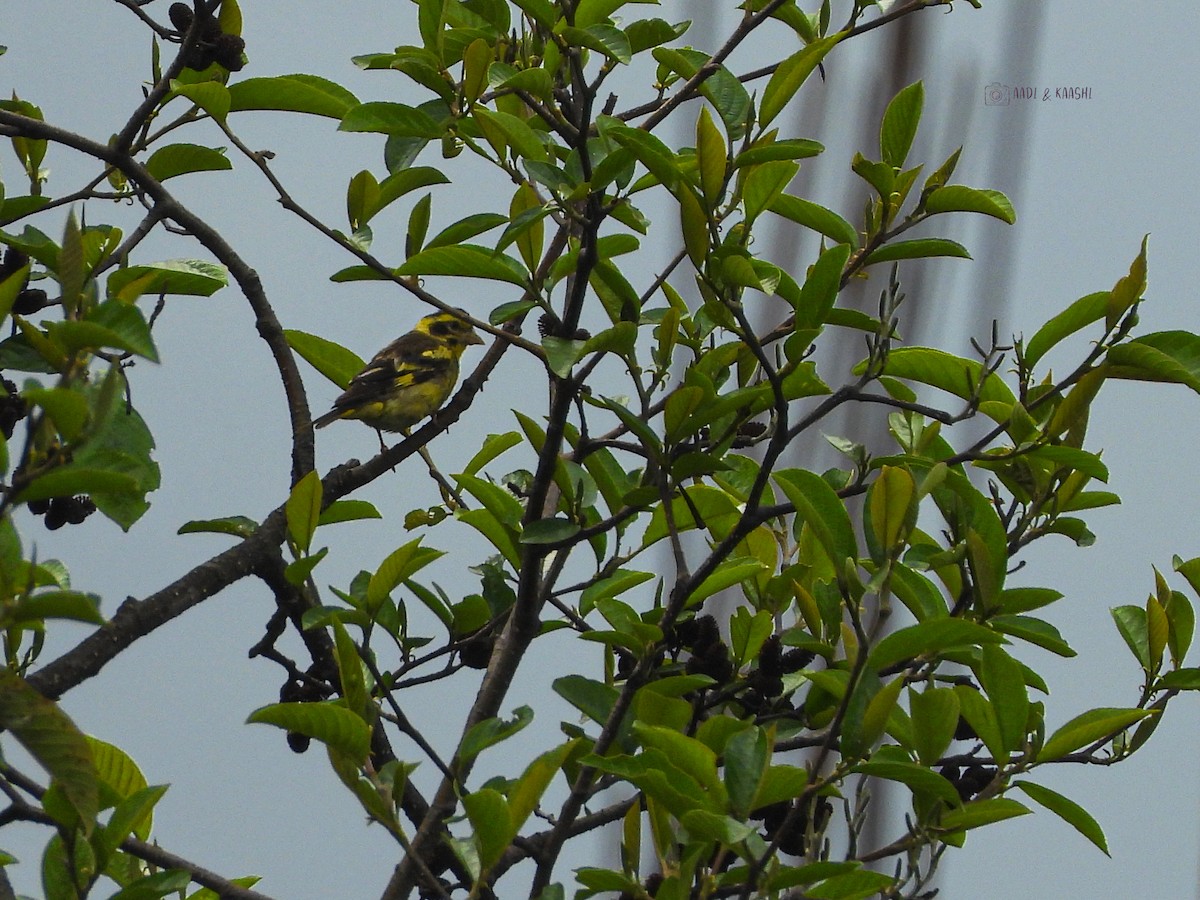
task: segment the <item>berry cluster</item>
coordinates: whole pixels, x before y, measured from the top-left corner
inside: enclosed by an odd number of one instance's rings
[[[18,315],[28,315],[36,312],[50,304],[45,290],[28,287],[29,277],[27,273],[21,291],[17,294],[11,310]],[[28,255],[15,247],[7,247],[0,263],[0,281],[3,281],[27,265],[29,261]]]
[[[754,811],[750,814],[750,818],[763,820],[764,838],[769,841],[778,840],[779,850],[793,856],[804,856],[807,851],[807,836],[810,830],[810,808],[807,803],[793,813],[794,802],[783,801]],[[811,832],[815,835],[821,835],[834,809],[828,798],[822,797],[817,799],[811,810],[812,820]]]
[[[29,510],[36,515],[42,515],[47,529],[56,530],[67,524],[80,524],[97,509],[94,502],[86,496],[58,497],[42,500],[32,500],[27,505]]]
[[[279,694],[280,702],[319,702],[326,699],[329,693],[318,681],[296,678],[290,678],[281,686]],[[293,752],[299,754],[308,751],[312,738],[299,732],[289,731],[286,736],[286,740],[289,747]]]
[[[735,669],[728,647],[721,638],[715,618],[709,614],[677,623],[674,632],[674,637],[682,648],[690,649],[691,655],[685,667],[687,674],[706,674],[719,684],[727,683],[733,676]]]
[[[971,763],[962,768],[956,765],[947,765],[939,769],[939,773],[953,784],[961,799],[965,802],[970,800],[991,782],[997,774],[997,768]]]
[[[194,44],[190,47],[184,60],[184,66],[198,71],[208,68],[214,61],[231,72],[241,71],[245,64],[243,53],[246,42],[239,36],[223,32],[217,19],[206,11],[201,16],[198,26],[198,35]],[[186,34],[195,19],[195,12],[186,2],[176,2],[171,5],[168,11],[169,18],[180,35]]]
[[[28,406],[23,398],[19,394],[15,384],[7,379],[0,379],[0,424],[0,431],[6,440],[12,437],[16,424],[28,414]]]

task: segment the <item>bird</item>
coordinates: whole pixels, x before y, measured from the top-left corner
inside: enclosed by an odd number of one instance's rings
[[[377,353],[351,380],[345,391],[336,398],[331,409],[313,421],[314,428],[322,428],[337,420],[346,419],[360,420],[381,432],[407,432],[413,425],[436,412],[448,398],[458,379],[460,357],[469,345],[484,343],[466,319],[464,310],[435,312],[420,319],[411,331],[393,341]]]

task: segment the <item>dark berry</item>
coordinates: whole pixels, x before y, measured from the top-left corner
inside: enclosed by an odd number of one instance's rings
[[[637,658],[630,652],[619,647],[616,652],[617,654],[617,663],[616,677],[620,680],[626,680],[632,675],[637,664]]]
[[[28,411],[28,407],[24,399],[19,396],[15,384],[6,379],[1,379],[0,384],[2,388],[0,395],[0,430],[6,439],[11,438],[17,422],[24,418]]]
[[[784,685],[782,678],[779,676],[768,675],[759,671],[755,676],[752,682],[754,689],[761,693],[764,698],[772,698],[777,697],[783,693]]]
[[[49,305],[48,295],[44,289],[27,289],[21,291],[17,296],[12,306],[12,311],[19,315],[29,315],[39,311]]]
[[[97,509],[90,497],[80,496],[72,498],[66,498],[62,501],[63,505],[63,514],[68,524],[80,524]]]
[[[778,676],[783,673],[782,662],[782,644],[779,635],[771,635],[764,642],[759,654],[759,671],[766,676]]]
[[[213,43],[222,34],[219,22],[215,17],[208,15],[203,18],[200,23],[200,39],[207,43]]]
[[[241,71],[245,65],[243,54],[245,47],[245,40],[239,36],[221,33],[212,40],[212,54],[213,60],[231,72]]]
[[[734,667],[729,655],[728,647],[723,642],[719,642],[707,645],[702,653],[695,653],[689,660],[686,667],[687,674],[706,674],[719,684],[727,682],[732,676],[734,672]]]
[[[9,246],[5,250],[2,263],[0,263],[0,278],[6,277],[22,268],[29,262],[29,258],[27,254],[17,248]]]
[[[168,15],[171,22],[179,33],[185,33],[193,21],[194,15],[192,8],[186,3],[180,2],[172,3],[168,10]]]
[[[970,724],[964,717],[960,716],[954,735],[954,739],[962,741],[969,740],[974,740],[978,738],[978,735]]]
[[[764,424],[756,422],[746,422],[739,426],[733,445],[736,448],[746,447],[751,445],[766,432],[767,428]]]
[[[57,530],[67,523],[66,513],[60,502],[60,498],[54,498],[45,514],[43,519],[45,527],[50,530]]]
[[[311,737],[297,732],[288,732],[286,738],[289,748],[295,753],[300,754],[307,751],[311,743]]]
[[[465,666],[475,669],[486,669],[491,656],[493,642],[491,636],[475,636],[460,645],[459,650],[460,658]]]
[[[40,499],[27,502],[27,507],[32,514],[39,515],[43,515],[50,509],[50,503],[49,499]]]
[[[690,646],[696,654],[703,654],[707,648],[720,641],[720,633],[715,618],[711,615],[705,615],[694,619],[696,632]]]
[[[279,700],[284,703],[293,702],[302,702],[305,698],[305,691],[303,683],[297,679],[289,679],[282,684],[279,693]]]
[[[953,784],[963,802],[970,800],[991,782],[995,776],[997,771],[994,767],[989,767],[976,764],[971,764],[960,771],[959,766],[948,765],[941,768],[938,772]]]
[[[809,664],[815,657],[815,653],[809,650],[798,648],[794,648],[783,654],[781,662],[783,672],[789,673],[801,670]]]

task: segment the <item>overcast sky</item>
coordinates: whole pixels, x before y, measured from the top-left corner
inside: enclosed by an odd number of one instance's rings
[[[1196,328],[1196,87],[1200,73],[1194,3],[1139,5],[1081,0],[1012,4],[986,0],[980,12],[961,2],[950,16],[932,11],[935,60],[926,73],[926,120],[918,148],[934,166],[961,142],[967,144],[956,181],[1006,191],[1018,202],[1018,224],[966,223],[956,236],[978,253],[974,262],[947,261],[935,295],[912,297],[945,323],[936,337],[950,351],[969,352],[962,328],[991,303],[1003,314],[1005,329],[1029,333],[1076,297],[1113,286],[1150,232],[1150,290],[1141,314],[1143,329]],[[394,860],[393,846],[336,784],[320,751],[294,757],[273,728],[241,725],[249,711],[276,698],[278,670],[246,655],[271,611],[267,591],[247,580],[166,627],[68,696],[63,704],[84,729],[127,749],[153,783],[172,783],[157,815],[156,834],[166,847],[225,875],[262,874],[262,890],[282,900],[377,895]],[[154,591],[226,545],[219,537],[172,535],[188,519],[237,514],[261,517],[286,495],[286,431],[278,384],[243,301],[232,288],[210,299],[173,300],[155,330],[164,366],[138,366],[133,399],[156,433],[165,482],[145,519],[127,536],[100,518],[51,534],[25,522],[43,557],[62,556],[80,588],[102,593],[108,613],[125,597]],[[1019,583],[1053,586],[1068,595],[1049,616],[1081,656],[1068,664],[1033,649],[1019,653],[1055,687],[1046,707],[1052,727],[1085,708],[1135,704],[1140,674],[1110,621],[1109,607],[1145,601],[1155,564],[1168,573],[1172,554],[1200,556],[1196,452],[1200,400],[1184,389],[1109,385],[1090,426],[1125,504],[1095,516],[1096,547],[1079,551],[1064,541],[1035,552]],[[986,828],[946,856],[941,884],[946,898],[1188,898],[1196,895],[1200,777],[1194,762],[1200,717],[1195,697],[1181,696],[1148,747],[1118,768],[1059,768],[1036,779],[1084,804],[1106,829],[1112,860],[1047,812]],[[128,11],[102,0],[0,0],[0,90],[41,104],[47,119],[104,140],[139,100],[150,40]],[[349,261],[283,213],[260,181],[247,171],[212,174],[180,190],[257,268],[285,326],[321,333],[367,356],[420,312],[371,286],[330,286],[327,275]],[[356,71],[348,57],[410,41],[399,30],[411,7],[381,0],[320,4],[280,0],[246,6],[249,76],[311,71],[343,83],[363,99],[386,99],[400,78]],[[235,120],[251,147],[274,150],[276,169],[316,213],[341,223],[346,177],[361,168],[381,169],[376,138],[335,134],[328,121],[265,116]],[[454,436],[432,447],[449,472],[483,433],[511,429],[509,385],[523,383],[524,371],[516,363],[497,374]],[[850,117],[873,75],[872,37],[837,50],[828,63],[828,107]],[[406,538],[348,524],[338,538],[359,543],[319,569],[321,583],[344,584],[360,565],[372,565]],[[805,165],[817,200],[842,202],[854,147],[828,140],[828,154]],[[347,424],[321,433],[320,468],[374,452],[374,434]],[[399,472],[365,493],[394,516],[428,502],[414,473]],[[27,828],[20,846],[6,827],[0,845],[23,858],[12,879],[20,891],[38,896],[37,860],[46,832]],[[52,193],[77,186],[78,160],[51,149]],[[1035,98],[985,106],[985,87],[1029,88]],[[473,285],[461,304],[481,315],[501,300]],[[196,254],[186,242],[162,239],[146,249],[164,258]],[[1014,65],[1013,42],[1037,39],[1038,62]],[[428,708],[452,709],[472,691],[427,696]],[[1043,12],[1041,34],[1030,34],[1013,8]],[[336,391],[313,375],[309,399],[320,408]],[[542,702],[534,680],[519,683],[512,702]],[[17,178],[11,151],[1,151],[0,169],[11,193]],[[434,210],[443,225],[465,213],[451,204]],[[83,632],[55,626],[63,647]],[[1080,88],[1081,100],[1058,99],[1057,88]],[[107,220],[113,211],[94,205],[88,221]],[[222,144],[218,135],[199,133],[187,139]],[[377,228],[401,228],[399,212]],[[853,221],[859,204],[839,210]]]

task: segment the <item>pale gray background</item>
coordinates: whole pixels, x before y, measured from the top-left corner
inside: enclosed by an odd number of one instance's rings
[[[979,12],[961,2],[951,16],[933,12],[934,61],[926,67],[926,119],[915,153],[935,166],[959,143],[967,144],[956,181],[1004,190],[1018,203],[1018,226],[961,219],[942,228],[975,251],[975,262],[946,261],[930,293],[910,298],[944,326],[932,338],[967,353],[963,328],[980,304],[1002,313],[1005,328],[1027,333],[1079,295],[1108,288],[1125,272],[1143,234],[1151,232],[1149,301],[1143,307],[1144,329],[1196,328],[1195,140],[1198,31],[1193,3],[1131,4],[1082,0],[1013,4],[991,1]],[[65,698],[65,706],[83,728],[128,750],[153,783],[173,784],[157,813],[156,835],[164,846],[226,875],[262,874],[261,890],[280,899],[377,896],[395,859],[394,847],[335,783],[319,750],[293,757],[275,729],[241,724],[251,710],[274,699],[280,677],[273,665],[245,659],[271,609],[268,592],[248,580],[170,625]],[[135,400],[156,434],[165,483],[147,517],[127,536],[99,518],[56,533],[23,523],[41,558],[60,556],[70,565],[77,586],[103,594],[109,612],[125,597],[155,590],[227,544],[215,536],[173,537],[184,520],[239,513],[260,517],[286,494],[286,434],[278,383],[241,297],[230,289],[210,299],[173,299],[155,331],[165,366],[140,365],[134,375]],[[1195,530],[1197,398],[1183,389],[1110,386],[1091,427],[1126,505],[1095,516],[1096,547],[1079,552],[1063,540],[1036,553],[1019,583],[1054,585],[1068,595],[1049,615],[1081,657],[1069,665],[1033,648],[1020,654],[1052,682],[1048,719],[1057,724],[1086,707],[1135,703],[1139,672],[1110,623],[1108,607],[1145,601],[1153,563],[1169,572],[1171,555],[1200,556]],[[988,828],[946,859],[943,898],[1185,898],[1197,896],[1196,698],[1182,696],[1151,744],[1126,765],[1108,769],[1061,768],[1037,778],[1089,807],[1108,833],[1111,861],[1048,812]],[[128,11],[101,0],[0,0],[0,90],[38,102],[49,120],[104,140],[139,101],[150,39]],[[285,326],[318,332],[367,354],[411,323],[418,310],[379,287],[329,285],[328,273],[350,262],[274,204],[265,185],[239,161],[239,170],[180,182],[179,195],[216,225],[259,271]],[[394,99],[402,77],[356,71],[348,57],[408,42],[413,6],[386,2],[278,3],[245,4],[251,76],[307,71],[332,77],[366,99]],[[263,115],[234,119],[250,146],[276,151],[275,166],[301,201],[330,221],[344,222],[344,180],[360,168],[382,171],[377,137],[336,135],[328,120]],[[428,502],[415,470],[405,468],[365,491],[397,527],[392,531],[348,525],[324,538],[336,547],[317,580],[340,585],[408,538],[398,526],[404,511]],[[449,472],[484,432],[511,429],[509,387],[531,370],[514,360],[498,373],[455,433],[432,448]],[[880,75],[875,36],[837,50],[828,63],[827,108],[834,120],[858,118],[856,102]],[[862,199],[846,204],[849,156],[861,146],[799,123],[798,133],[825,141],[829,152],[804,167],[813,195],[855,221]],[[1087,87],[1092,99],[984,107],[983,88],[992,81],[1015,85]],[[37,862],[45,831],[5,828],[0,844],[23,859],[12,875],[19,890],[38,896]],[[321,433],[321,468],[374,450],[374,434],[347,424]],[[469,193],[435,195],[435,229],[466,213],[468,203],[503,212],[508,198],[480,203]],[[51,149],[52,193],[77,186],[79,158]],[[456,300],[479,315],[509,297],[502,288],[476,288]],[[399,238],[408,206],[376,221],[380,252]],[[471,692],[429,692],[429,708],[456,711]],[[147,258],[196,255],[188,242],[159,240]],[[665,18],[717,16],[708,4],[674,3]],[[11,194],[19,191],[14,156],[3,149],[0,170]],[[1014,64],[1014,43],[1038,42],[1038,63]],[[315,408],[331,400],[333,388],[314,375],[308,381]],[[114,221],[129,214],[94,203],[89,221]],[[513,703],[542,701],[530,679],[514,691]],[[221,145],[220,135],[200,130],[182,139]],[[83,631],[56,626],[59,647]],[[1035,9],[1042,14],[1040,34],[1028,33]],[[551,724],[562,710],[551,706],[540,718]],[[438,577],[456,589],[448,563]],[[40,226],[57,235],[59,218]]]

